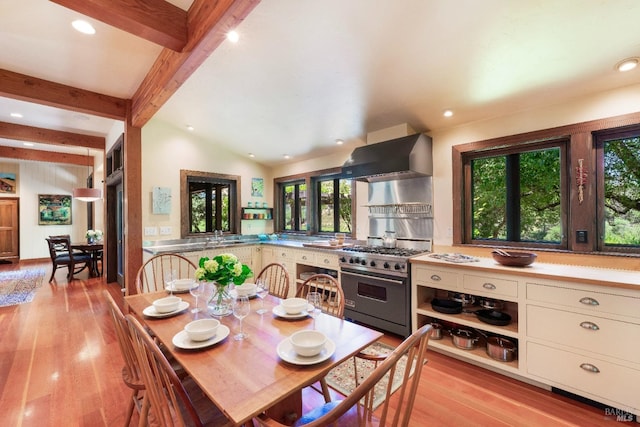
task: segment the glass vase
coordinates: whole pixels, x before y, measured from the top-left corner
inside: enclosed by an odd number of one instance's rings
[[[232,314],[232,298],[229,292],[228,285],[224,285],[217,282],[213,282],[213,291],[211,297],[208,302],[208,310],[211,315],[215,317],[223,317]]]

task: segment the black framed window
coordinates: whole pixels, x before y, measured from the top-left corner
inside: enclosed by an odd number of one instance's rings
[[[316,184],[317,208],[316,215],[319,232],[340,232],[351,233],[352,219],[352,179],[347,179],[335,178],[318,180]]]
[[[296,181],[298,182],[283,183],[281,186],[282,213],[281,217],[283,221],[281,225],[283,231],[307,231],[307,185],[305,181]]]

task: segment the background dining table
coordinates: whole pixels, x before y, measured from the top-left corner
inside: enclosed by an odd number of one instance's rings
[[[71,250],[80,250],[89,253],[91,257],[90,273],[90,277],[96,277],[100,275],[100,271],[98,268],[98,261],[100,254],[103,250],[103,243],[99,242],[95,242],[91,243],[85,241],[83,242],[71,242],[70,247]]]
[[[255,312],[261,304],[258,298],[251,300],[251,312],[243,321],[243,328],[248,337],[239,341],[233,339],[233,335],[239,330],[239,320],[232,315],[220,318],[222,324],[229,328],[229,335],[218,343],[204,348],[186,350],[173,345],[173,338],[192,320],[209,315],[205,313],[191,313],[190,309],[186,309],[172,316],[159,318],[147,316],[142,312],[150,307],[154,300],[166,296],[166,291],[125,296],[130,311],[140,318],[185,370],[234,425],[241,425],[266,410],[271,417],[285,423],[291,423],[291,414],[302,415],[302,389],[323,377],[333,368],[382,337],[382,333],[357,324],[322,313],[315,320],[307,316],[295,319],[283,318],[275,315],[271,310],[280,304],[280,299],[270,296],[265,297],[265,307],[271,311],[260,315]],[[335,345],[335,352],[327,360],[313,364],[299,364],[294,360],[287,362],[278,355],[278,346],[284,344],[290,335],[298,330],[314,328],[315,321],[315,328],[325,333]],[[192,308],[195,300],[189,293],[179,294]],[[206,306],[201,299],[201,307]]]

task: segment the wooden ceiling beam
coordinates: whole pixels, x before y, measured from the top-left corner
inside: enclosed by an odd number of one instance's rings
[[[89,135],[28,126],[4,122],[0,122],[0,138],[57,145],[68,147],[83,147],[93,149],[104,150],[106,145],[106,141],[104,137],[93,136]]]
[[[142,128],[164,104],[223,41],[228,31],[238,26],[261,0],[195,0],[188,12],[187,22],[189,35],[187,44],[181,53],[164,48],[132,98],[132,126]]]
[[[0,158],[8,158],[24,160],[37,161],[52,163],[60,163],[84,166],[93,166],[94,157],[89,156],[55,152],[38,150],[4,146],[0,146]]]
[[[0,68],[0,96],[31,102],[112,119],[121,120],[125,119],[127,100],[97,93],[21,74],[6,70]]]
[[[55,3],[102,22],[157,44],[163,47],[179,52],[187,45],[187,12],[172,4],[163,0],[49,0]]]

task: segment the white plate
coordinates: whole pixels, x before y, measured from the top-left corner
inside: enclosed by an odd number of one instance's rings
[[[158,313],[153,305],[147,307],[142,311],[145,316],[158,318],[169,317],[179,313],[185,310],[189,307],[189,302],[185,301],[181,301],[179,304],[177,309],[173,311],[165,313]]]
[[[172,341],[173,345],[179,348],[184,349],[197,349],[207,347],[215,344],[223,340],[229,335],[230,331],[228,327],[220,323],[216,331],[216,335],[208,340],[202,341],[193,341],[189,339],[187,334],[184,330],[178,333],[173,337]]]
[[[280,305],[273,307],[272,311],[276,316],[289,319],[296,319],[303,318],[309,315],[307,310],[313,310],[313,305],[309,304],[306,310],[303,311],[299,313],[293,314],[288,314],[282,306]]]
[[[176,288],[174,284],[166,286],[165,289],[167,292],[180,293],[187,293],[192,289],[196,288],[198,285],[198,283],[194,281],[192,285],[189,287],[182,287]]]
[[[299,365],[309,365],[322,362],[330,358],[334,353],[336,349],[336,345],[332,340],[328,339],[327,340],[324,347],[318,355],[309,357],[300,356],[294,350],[289,338],[286,338],[277,345],[277,355],[283,360],[289,363]]]
[[[237,298],[237,291],[234,289],[229,292],[229,293],[232,298]],[[255,293],[247,295],[249,299],[253,299],[257,297],[257,295],[258,294]]]

